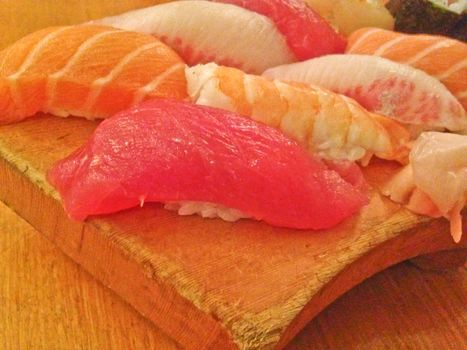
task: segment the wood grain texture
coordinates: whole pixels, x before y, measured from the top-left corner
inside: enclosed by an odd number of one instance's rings
[[[291,350],[300,350],[304,349],[323,350],[337,349],[350,350],[374,350],[388,349],[407,350],[430,349],[457,350],[464,349],[467,342],[467,308],[465,307],[467,299],[467,273],[464,268],[437,273],[417,269],[408,262],[389,269],[373,277],[369,280],[351,290],[315,318],[286,349]]]
[[[80,223],[67,220],[53,188],[46,181],[45,174],[54,162],[70,153],[85,141],[97,124],[77,118],[64,119],[42,116],[17,124],[0,127],[0,182],[0,199],[4,201],[70,256],[181,344],[191,348],[253,348],[283,347],[314,316],[343,293],[366,278],[390,265],[422,253],[465,246],[465,241],[455,246],[448,235],[446,220],[427,220],[400,209],[397,205],[375,194],[370,205],[359,215],[328,232],[308,232],[280,229],[249,220],[232,223],[189,217],[181,218],[155,204]],[[381,175],[388,168],[375,166],[368,171]],[[160,317],[170,311],[170,317]]]
[[[1,49],[28,34],[34,31],[45,27],[57,25],[67,25],[81,23],[93,19],[114,15],[128,11],[132,9],[140,8],[170,1],[171,0],[121,0],[115,1],[99,0],[3,0],[0,3],[0,46]]]
[[[3,272],[0,277],[0,348],[6,350],[57,350],[62,349],[113,350],[146,349],[174,350],[180,348],[115,294],[103,286],[68,258],[29,225],[0,202],[0,267]],[[320,314],[287,346],[288,350],[364,349],[368,350],[391,349],[461,349],[467,342],[467,311],[465,307],[467,284],[467,274],[465,269],[453,270],[437,273],[421,271],[406,263],[392,268],[371,278],[336,301]]]
[[[7,350],[103,349],[153,349],[169,350],[179,349],[178,345],[160,332],[146,319],[131,309],[123,301],[90,277],[85,271],[68,259],[35,230],[0,202],[0,265],[2,273],[0,277],[0,349]]]
[[[452,269],[458,267],[462,267],[467,268],[467,250],[453,250],[455,251],[442,252],[429,254],[418,257],[411,260],[412,264],[413,264],[422,269],[433,271],[443,271]]]
[[[414,255],[453,247],[444,220],[430,221],[413,215],[377,195],[372,198],[372,204],[358,216],[329,232],[321,233],[276,229],[260,223],[245,221],[234,224],[194,217],[180,218],[155,204],[82,223],[71,222],[66,217],[58,201],[58,196],[45,179],[45,174],[52,164],[81,145],[97,124],[83,120],[42,117],[29,120],[17,125],[0,127],[0,197],[62,250],[182,344],[191,348],[265,348],[283,346],[317,313],[346,290],[387,266]],[[75,23],[160,2],[141,0],[111,2],[107,1],[51,1],[7,0],[0,3],[1,47],[33,30],[50,25]],[[384,173],[382,167],[374,173]]]

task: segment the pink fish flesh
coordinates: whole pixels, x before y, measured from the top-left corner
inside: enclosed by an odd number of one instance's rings
[[[255,218],[276,226],[304,229],[325,229],[333,226],[355,213],[367,202],[366,188],[363,184],[361,173],[355,167],[333,166],[337,171],[331,170],[320,160],[309,155],[297,144],[275,129],[227,111],[172,100],[158,99],[149,101],[122,112],[100,124],[86,145],[65,159],[57,163],[49,172],[49,181],[58,189],[67,212],[74,219],[82,220],[91,215],[110,213],[137,206],[143,201],[168,203],[188,201],[212,203],[241,211],[246,216]],[[344,178],[339,175],[338,170],[343,170]]]
[[[346,41],[343,36],[339,34],[333,29],[329,23],[316,13],[302,0],[215,0],[213,1],[236,5],[252,11],[256,12],[269,18],[273,21],[278,29],[285,37],[289,46],[299,60],[304,60],[329,54],[344,53],[346,46]]]

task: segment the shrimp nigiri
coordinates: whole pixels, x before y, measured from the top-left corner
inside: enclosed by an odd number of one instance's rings
[[[461,104],[440,81],[430,76],[421,70],[376,56],[346,54],[344,55],[329,55],[298,63],[278,67],[267,70],[263,75],[267,77],[317,85],[348,96],[353,98],[368,110],[393,118],[403,123],[410,124],[428,130],[443,128],[453,131],[460,132],[467,130],[467,115]]]
[[[31,34],[0,52],[0,123],[19,121],[40,112],[50,113],[62,117],[71,115],[89,118],[106,118],[117,112],[143,100],[156,97],[186,98],[186,83],[184,75],[185,64],[174,51],[153,36],[101,26],[82,25],[76,26],[47,28]]]
[[[406,129],[396,122],[384,117],[368,112],[351,99],[317,87],[310,87],[299,84],[290,84],[278,80],[272,81],[263,77],[246,74],[239,70],[210,63],[186,68],[186,76],[190,98],[197,104],[217,107],[236,112],[268,125],[278,128],[297,141],[312,153],[316,153],[322,157],[330,159],[361,160],[366,161],[374,154],[384,159],[401,160],[408,155],[408,147],[409,135]]]
[[[81,220],[90,215],[105,214],[141,205],[145,202],[166,202],[170,209],[178,209],[180,214],[199,213],[207,217],[219,216],[230,221],[240,218],[253,217],[273,225],[301,229],[322,229],[332,227],[357,211],[368,202],[366,190],[361,174],[355,164],[351,176],[339,175],[339,165],[332,170],[317,158],[312,157],[294,142],[275,129],[240,116],[234,113],[174,100],[154,99],[117,114],[101,123],[84,146],[66,159],[55,165],[49,173],[49,180],[60,192],[65,208],[71,217]]]
[[[407,34],[374,28],[366,28],[354,32],[349,38],[349,43],[347,49],[347,53],[352,54],[361,54],[372,55],[386,58],[396,62],[406,64],[424,71],[442,82],[461,103],[466,110],[467,106],[467,44],[457,40],[441,36],[418,34]]]

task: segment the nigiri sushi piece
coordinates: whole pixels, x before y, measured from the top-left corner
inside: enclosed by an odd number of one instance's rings
[[[121,112],[101,123],[85,146],[54,166],[48,174],[49,181],[58,189],[67,212],[72,218],[81,220],[91,215],[110,213],[150,202],[165,202],[172,209],[179,209],[182,215],[196,212],[211,217],[216,215],[232,220],[241,217],[251,217],[278,226],[302,229],[322,229],[332,227],[359,210],[367,201],[366,189],[362,184],[360,172],[344,179],[318,159],[307,154],[302,148],[275,129],[242,117],[230,112],[179,101],[163,99],[155,99]]]
[[[467,130],[467,115],[461,104],[441,82],[420,70],[376,56],[348,54],[344,55],[330,55],[298,63],[278,67],[267,70],[263,75],[267,77],[317,85],[348,96],[354,99],[368,110],[391,117],[403,123],[414,125],[429,130],[443,128],[453,131],[462,132]]]
[[[105,25],[154,35],[171,47],[190,65],[214,61],[225,65],[238,67],[246,71],[260,74],[267,68],[278,65],[298,61],[293,52],[289,47],[285,38],[270,19],[255,12],[237,6],[207,1],[189,1],[173,2],[136,10],[119,15],[96,20],[90,23]]]
[[[213,0],[216,2],[233,4],[261,14],[271,19],[275,24],[278,29],[284,36],[289,46],[299,61],[324,55],[336,53],[343,53],[346,46],[346,41],[343,36],[339,34],[319,15],[306,5],[304,0]]]
[[[356,30],[365,27],[375,27],[384,28],[390,30],[394,29],[394,19],[391,14],[385,6],[385,0],[305,0],[308,5],[329,21],[343,34],[347,36]]]
[[[451,234],[456,242],[460,241],[462,233],[462,223],[461,210],[465,207],[467,198],[467,136],[447,133],[431,132],[425,132],[417,139],[410,154],[410,163],[402,170],[385,186],[384,193],[397,202],[406,204],[407,208],[417,213],[435,217],[445,216],[451,223]]]
[[[327,159],[344,160],[367,162],[373,154],[383,159],[402,160],[408,156],[409,133],[404,127],[391,119],[368,112],[354,101],[349,98],[321,88],[297,84],[291,84],[276,80],[270,80],[261,76],[249,75],[239,70],[210,63],[186,68],[186,76],[189,96],[194,103],[225,109],[235,112],[281,130],[311,152]]]
[[[386,58],[396,62],[403,63],[424,71],[430,75],[440,80],[462,104],[465,110],[467,107],[467,44],[460,41],[441,36],[417,34],[406,34],[374,28],[364,28],[353,33],[349,38],[348,48],[346,52],[350,54],[359,54],[372,55]]]
[[[186,98],[186,83],[184,75],[185,64],[174,51],[154,37],[149,35],[100,26],[84,25],[80,26],[54,27],[41,30],[27,36],[0,52],[0,123],[19,121],[40,112],[49,113],[63,117],[71,115],[92,119],[108,117],[119,111],[146,99],[158,97],[168,97],[178,99]]]

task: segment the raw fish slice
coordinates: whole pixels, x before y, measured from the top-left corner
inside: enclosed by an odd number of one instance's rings
[[[304,0],[308,5],[335,26],[343,35],[348,36],[357,29],[365,27],[377,27],[392,30],[394,26],[394,19],[391,14],[385,6],[385,0]]]
[[[302,229],[324,229],[335,225],[359,210],[368,200],[360,178],[351,175],[355,186],[343,179],[336,171],[330,170],[318,159],[310,156],[295,143],[273,128],[260,124],[227,111],[171,100],[155,99],[118,114],[100,124],[85,146],[53,167],[48,178],[60,193],[67,211],[72,218],[83,220],[90,215],[109,213],[139,205],[145,202],[207,202],[238,210],[245,216],[252,217],[274,225]]]
[[[310,8],[306,4],[303,0],[213,0],[216,2],[227,3],[239,6],[266,16],[272,20],[278,29],[285,37],[289,46],[299,60],[304,60],[328,54],[339,53],[343,53],[347,44],[344,37],[339,34],[322,18]]]
[[[467,44],[460,41],[441,36],[425,35],[420,34],[414,35],[400,33],[374,28],[366,28],[357,31],[350,36],[347,53],[354,54],[362,54],[379,56],[420,69],[441,81],[461,103],[465,110],[467,107]]]
[[[184,76],[184,63],[174,51],[152,36],[100,26],[70,26],[49,28],[30,34],[4,50],[0,54],[0,123],[19,121],[40,111],[64,117],[70,114],[88,118],[105,118],[119,111],[146,99],[157,97],[186,98],[186,82]]]
[[[302,84],[290,84],[276,80],[272,81],[263,77],[246,74],[239,70],[210,63],[206,65],[200,65],[186,69],[186,76],[190,98],[197,104],[221,108],[242,114],[255,120],[279,129],[302,145],[311,152],[328,159],[361,160],[367,162],[373,154],[385,159],[405,159],[408,154],[409,135],[405,128],[390,119],[368,112],[351,99],[317,87],[309,87]]]
[[[462,218],[460,213],[466,204],[467,196],[467,136],[446,133],[428,132],[422,134],[414,144],[410,157],[410,163],[391,180],[383,191],[395,201],[406,204],[407,208],[417,213],[435,217],[443,216],[451,220],[451,234],[456,242],[460,241],[462,233]]]
[[[352,55],[330,55],[294,64],[286,65],[267,70],[264,74],[267,77],[318,85],[353,98],[363,106],[371,111],[385,115],[404,123],[421,126],[427,129],[440,128],[445,128],[452,131],[462,131],[467,130],[467,117],[464,108],[442,83],[420,70],[379,57],[363,55]]]
[[[284,36],[280,33],[273,22],[266,17],[234,5],[216,3],[207,1],[180,1],[146,8],[125,13],[121,15],[106,18],[91,22],[155,35],[170,46],[174,48],[189,65],[214,61],[225,65],[238,67],[248,72],[261,73],[266,69],[277,65],[294,62],[298,60],[288,46]]]

